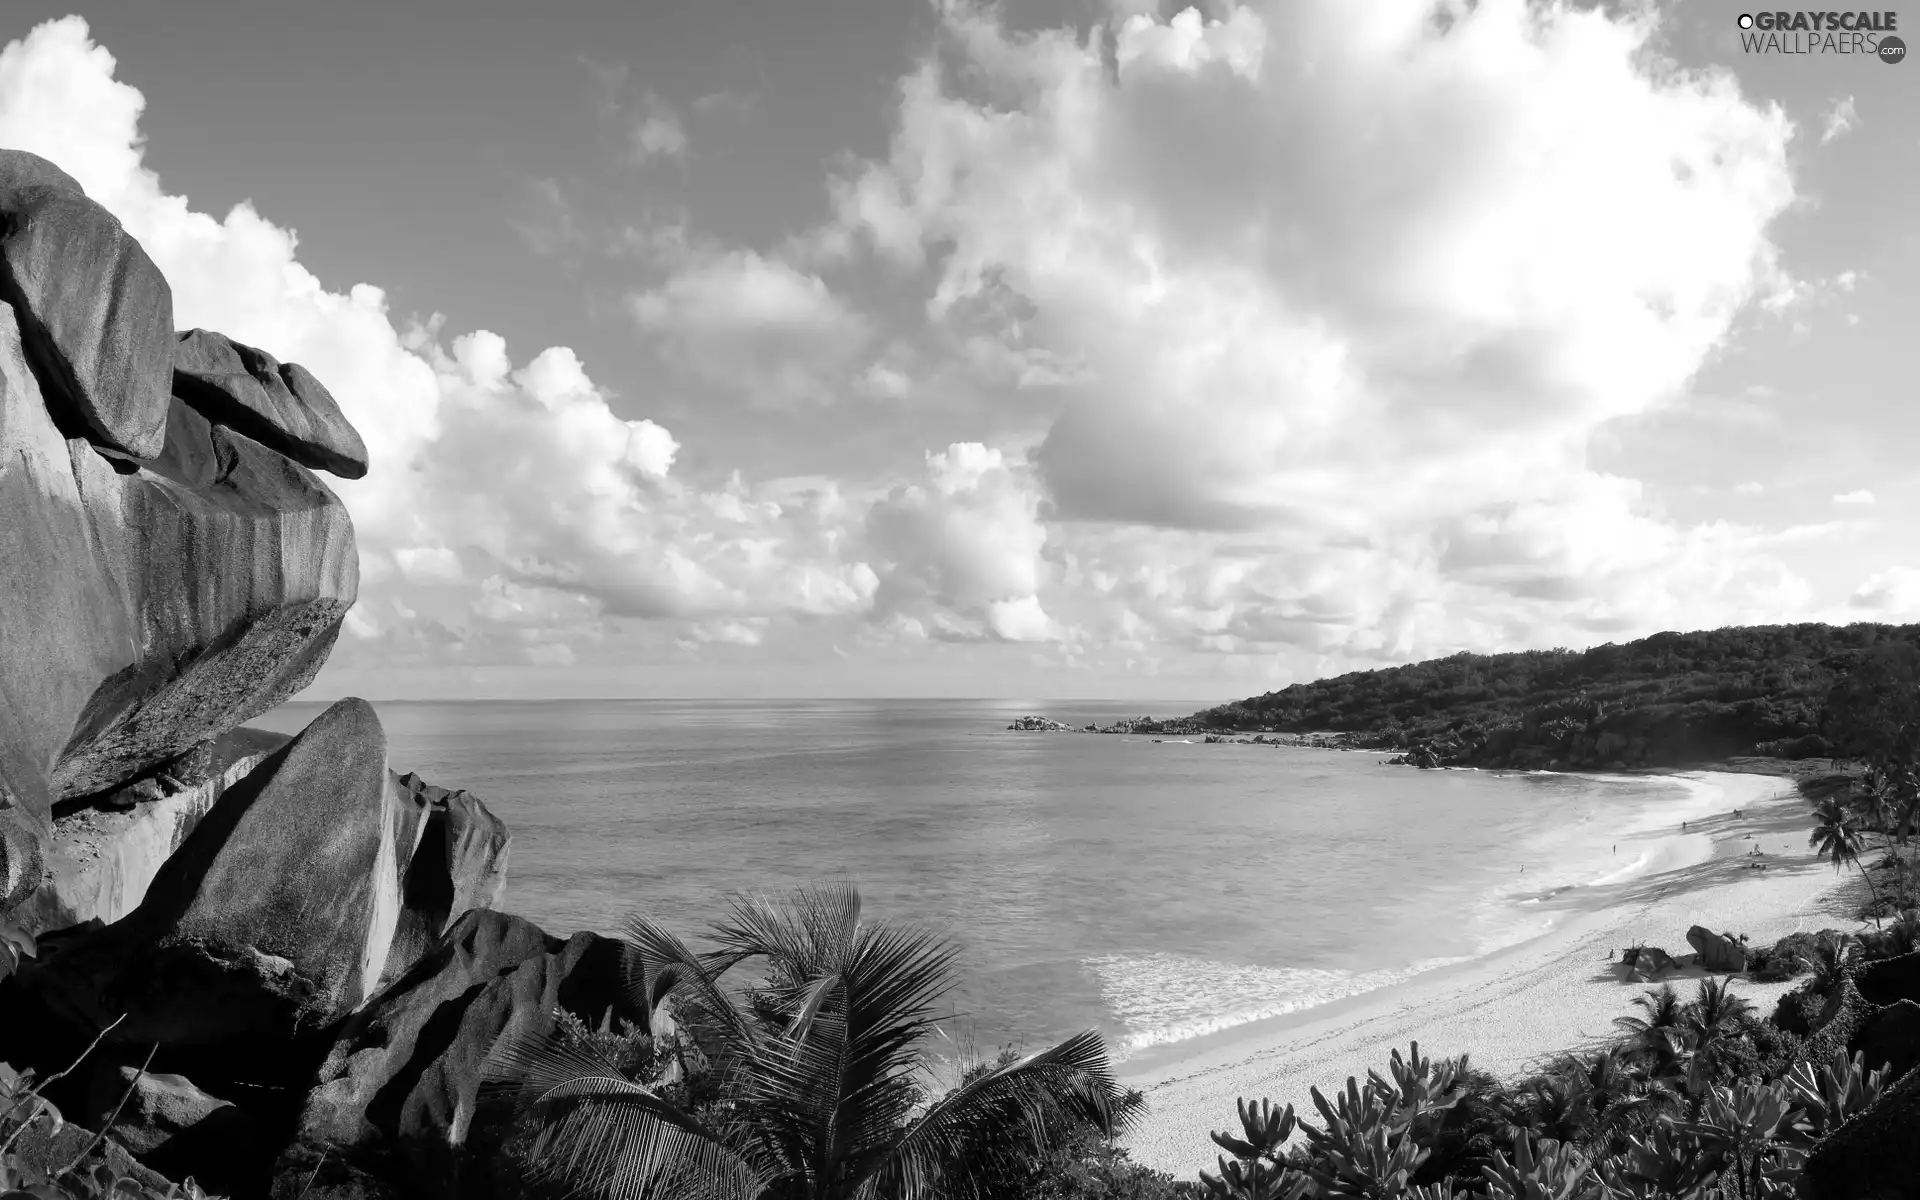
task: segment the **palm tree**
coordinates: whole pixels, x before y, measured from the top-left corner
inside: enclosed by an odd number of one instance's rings
[[[1800,960],[1811,970],[1810,991],[1826,995],[1831,992],[1847,969],[1857,960],[1863,950],[1859,940],[1850,934],[1836,931],[1824,931],[1816,939],[1811,953],[1801,953]]]
[[[1710,977],[1702,979],[1696,997],[1682,1008],[1682,1017],[1687,1037],[1693,1049],[1693,1061],[1689,1089],[1699,1095],[1716,1080],[1716,1076],[1726,1061],[1729,1040],[1753,1014],[1753,1004],[1732,992],[1730,983]]]
[[[1836,797],[1828,796],[1814,808],[1815,825],[1809,836],[1809,844],[1838,871],[1849,865],[1859,868],[1877,907],[1878,895],[1871,878],[1860,861],[1860,856],[1865,847],[1864,838],[1853,816]]]
[[[1684,1012],[1685,1005],[1670,982],[1656,989],[1649,989],[1632,1001],[1644,1015],[1617,1017],[1613,1023],[1625,1032],[1624,1049],[1631,1059],[1642,1067],[1650,1078],[1671,1079],[1684,1074],[1689,1041]]]
[[[922,1083],[937,1022],[937,1001],[953,984],[957,947],[922,929],[862,921],[860,895],[850,884],[803,889],[781,900],[739,896],[711,932],[719,948],[700,955],[653,921],[635,917],[627,941],[640,980],[661,992],[704,1066],[705,1104],[657,1081],[629,1079],[589,1048],[540,1029],[502,1043],[490,1068],[490,1093],[510,1100],[529,1137],[524,1154],[534,1179],[617,1200],[920,1200],[965,1191],[1012,1156],[1032,1155],[1036,1133],[1069,1118],[1093,1119],[1109,1135],[1134,1112],[1113,1079],[1101,1038],[1091,1031],[980,1074],[928,1104]],[[760,978],[731,992],[721,986],[725,973],[744,964],[756,969]]]

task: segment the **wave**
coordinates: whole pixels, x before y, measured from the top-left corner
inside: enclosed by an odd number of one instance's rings
[[[1230,964],[1165,953],[1142,956],[1103,956],[1081,960],[1100,984],[1106,1006],[1126,1030],[1119,1040],[1121,1060],[1145,1048],[1187,1040],[1264,1019],[1295,1013],[1397,984],[1435,968],[1467,960],[1463,957],[1426,959],[1401,968],[1359,972],[1325,968],[1278,968]]]

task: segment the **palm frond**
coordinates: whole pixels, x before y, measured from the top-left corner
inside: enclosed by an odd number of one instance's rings
[[[1129,1102],[1113,1077],[1102,1037],[1089,1030],[1050,1048],[987,1073],[947,1093],[899,1136],[886,1154],[876,1157],[860,1184],[858,1196],[918,1200],[935,1194],[935,1189],[960,1187],[990,1160],[991,1153],[1023,1139],[1030,1144],[1044,1143],[1047,1118],[1064,1110],[1094,1114],[1110,1133],[1139,1114],[1141,1106]]]
[[[570,1043],[549,1025],[531,1027],[498,1042],[484,1066],[483,1085],[492,1096],[509,1100],[522,1126],[533,1133],[520,1152],[534,1178],[569,1183],[580,1194],[616,1200],[753,1200],[763,1187],[757,1175],[722,1136],[648,1086],[628,1079],[590,1045]]]

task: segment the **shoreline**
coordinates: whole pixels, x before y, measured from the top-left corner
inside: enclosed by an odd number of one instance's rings
[[[1215,1166],[1219,1152],[1208,1133],[1233,1126],[1235,1100],[1266,1098],[1318,1120],[1308,1088],[1326,1091],[1386,1067],[1391,1051],[1419,1042],[1422,1052],[1439,1058],[1467,1053],[1475,1066],[1506,1078],[1521,1074],[1564,1051],[1576,1050],[1613,1035],[1613,1018],[1630,1014],[1632,999],[1652,984],[1631,981],[1618,963],[1622,947],[1644,944],[1664,947],[1687,965],[1668,977],[1686,994],[1704,973],[1692,964],[1685,933],[1692,924],[1749,936],[1756,947],[1800,929],[1855,927],[1840,898],[1860,881],[1836,873],[1806,848],[1806,805],[1787,773],[1668,772],[1721,788],[1717,813],[1656,839],[1648,872],[1569,897],[1554,909],[1564,917],[1547,931],[1468,960],[1441,965],[1372,991],[1170,1044],[1145,1048],[1116,1065],[1122,1084],[1145,1092],[1149,1107],[1142,1123],[1122,1140],[1136,1162],[1186,1178]],[[1732,988],[1764,1013],[1799,981],[1766,984],[1735,977]]]

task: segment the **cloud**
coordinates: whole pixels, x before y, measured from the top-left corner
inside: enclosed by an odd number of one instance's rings
[[[1750,103],[1728,72],[1672,72],[1650,58],[1656,18],[1510,3],[1448,6],[1444,32],[1404,5],[1229,4],[1161,20],[1128,4],[1102,39],[1058,31],[1012,35],[987,8],[946,5],[943,51],[902,82],[899,126],[887,155],[837,179],[835,220],[815,241],[844,260],[864,252],[898,271],[927,270],[934,327],[995,312],[999,334],[1066,367],[1043,382],[1062,405],[1032,460],[1050,507],[1049,543],[1072,557],[1078,527],[1118,527],[1081,561],[1087,579],[1107,578],[1132,621],[1093,621],[1108,631],[1255,648],[1287,641],[1409,651],[1465,639],[1493,645],[1572,625],[1606,629],[1745,611],[1800,595],[1804,587],[1765,555],[1759,531],[1673,524],[1654,512],[1637,484],[1589,469],[1585,446],[1601,424],[1656,411],[1681,396],[1751,302],[1795,288],[1767,231],[1796,197],[1786,152],[1793,128],[1778,107]],[[1235,540],[1269,547],[1234,566],[1113,561]],[[1445,616],[1471,597],[1498,599],[1500,621]],[[1069,625],[1093,620],[1070,600],[1048,601]]]
[[[1832,498],[1835,503],[1853,505],[1869,506],[1875,504],[1875,496],[1871,491],[1864,489],[1859,489],[1835,495]]]
[[[1902,566],[1892,566],[1869,577],[1852,593],[1847,602],[1853,619],[1874,619],[1892,622],[1908,622],[1920,619],[1920,570]]]
[[[1858,116],[1853,96],[1849,95],[1836,100],[1827,113],[1819,142],[1823,145],[1852,130],[1858,125]]]
[[[1758,481],[1745,481],[1734,486],[1733,490],[1736,494],[1745,495],[1756,495],[1762,493],[1765,489],[1765,485]]]
[[[694,251],[661,284],[631,293],[627,306],[639,328],[656,336],[670,362],[700,379],[736,389],[756,400],[831,400],[835,370],[855,356],[870,337],[870,323],[835,294],[820,277],[747,249],[722,252]]]
[[[1041,555],[1048,536],[1038,517],[1040,499],[1031,472],[980,443],[959,443],[926,456],[926,481],[897,487],[871,508],[867,531],[877,560],[880,582],[875,597],[875,616],[949,640],[1041,641],[1054,637],[1056,630],[1037,597],[1045,570]]]
[[[717,489],[698,487],[673,475],[678,441],[653,420],[621,418],[571,349],[552,346],[517,364],[503,339],[485,330],[444,338],[442,319],[397,328],[379,289],[366,285],[332,293],[296,260],[297,238],[242,203],[221,220],[195,211],[141,164],[141,93],[114,79],[115,61],[77,17],[43,24],[0,52],[0,144],[45,154],[70,172],[138,238],[173,284],[177,325],[211,327],[307,366],[324,380],[366,439],[375,469],[362,481],[329,480],[353,513],[363,561],[362,597],[343,656],[362,648],[383,662],[455,649],[471,657],[561,663],[567,640],[592,639],[617,619],[736,619],[865,611],[877,582],[866,562],[841,554],[840,533],[864,516],[829,488],[772,500],[737,479]],[[833,311],[816,290],[745,259],[717,285],[664,291],[660,319],[692,332],[773,324],[818,329]]]
[[[690,398],[718,405],[815,405],[826,437],[846,400],[939,423],[932,446],[895,437],[869,476],[768,479],[689,477],[687,462],[724,461],[726,443],[691,449],[562,346],[516,353],[494,333],[395,321],[378,287],[330,291],[298,262],[296,237],[243,204],[218,221],[165,191],[142,163],[141,100],[77,18],[46,24],[0,53],[0,142],[48,153],[124,219],[175,283],[181,323],[217,328],[314,369],[365,433],[376,464],[368,479],[337,485],[360,531],[364,583],[343,660],[592,664],[620,645],[719,659],[781,654],[796,641],[848,651],[1010,653],[1146,676],[1196,661],[1216,675],[1310,673],[1447,652],[1589,642],[1810,612],[1809,587],[1775,556],[1826,533],[1673,519],[1640,481],[1596,467],[1595,432],[1679,404],[1756,302],[1789,317],[1858,285],[1851,271],[1814,283],[1788,276],[1768,231],[1796,197],[1785,151],[1794,131],[1778,107],[1751,102],[1724,71],[1676,71],[1655,57],[1656,16],[1494,1],[1444,6],[1444,22],[1394,3],[1226,4],[1164,18],[1129,0],[1095,33],[1010,33],[991,12],[957,1],[942,7],[942,44],[901,82],[892,144],[832,178],[833,220],[786,245],[753,248],[704,237],[694,211],[651,209],[613,221],[557,182],[538,191],[542,245],[622,256],[625,316]],[[603,83],[627,151],[656,158],[688,151],[680,115],[612,73]],[[1911,578],[1890,571],[1864,584],[1849,612],[1900,601]]]
[[[689,142],[679,116],[668,106],[649,94],[648,100],[650,112],[633,127],[633,147],[637,158],[642,161],[657,156],[678,157],[686,151]]]

